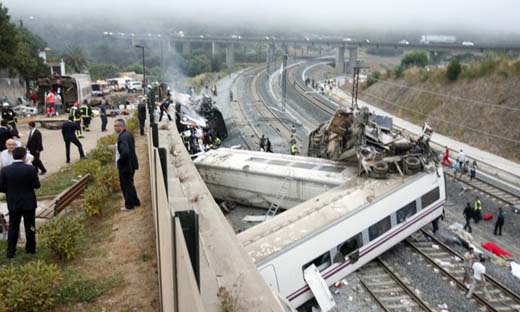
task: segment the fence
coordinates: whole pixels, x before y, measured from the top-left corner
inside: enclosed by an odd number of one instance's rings
[[[148,150],[152,204],[156,238],[157,259],[161,307],[162,312],[203,312],[204,310],[192,264],[179,217],[175,213],[168,201],[165,179],[165,173],[161,161],[160,151],[153,136],[157,136],[157,126],[149,127],[148,140]]]

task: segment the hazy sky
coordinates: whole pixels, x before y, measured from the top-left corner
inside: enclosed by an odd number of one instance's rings
[[[334,29],[365,28],[385,31],[410,30],[446,30],[453,29],[469,31],[512,33],[520,33],[520,0],[514,0],[355,0],[330,0],[324,1],[310,0],[170,0],[3,0],[1,2],[9,8],[12,15],[29,15],[58,17],[60,12],[66,12],[75,17],[103,16],[108,17],[111,22],[117,22],[118,18],[135,21],[136,29],[141,21],[152,18],[190,20],[195,22],[226,25],[237,27],[245,25],[252,27],[256,25],[293,28],[303,26],[308,29]]]

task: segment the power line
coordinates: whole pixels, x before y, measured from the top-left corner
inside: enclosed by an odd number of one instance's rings
[[[518,108],[489,103],[473,99],[466,98],[452,95],[444,94],[437,92],[429,90],[422,89],[411,86],[396,83],[374,78],[370,78],[382,83],[387,84],[398,87],[405,88],[420,92],[427,93],[433,95],[449,98],[472,103],[483,106],[490,106],[499,109],[507,110],[516,112],[520,112],[520,108]]]
[[[471,128],[436,117],[432,117],[427,114],[423,112],[417,111],[400,105],[386,100],[377,96],[373,95],[374,94],[364,93],[368,96],[372,97],[381,101],[384,103],[389,104],[414,113],[422,115],[432,120],[436,120],[448,124],[453,125],[460,128],[470,130],[483,135],[511,142],[520,144],[520,141],[518,140],[496,135],[482,131],[478,129]]]

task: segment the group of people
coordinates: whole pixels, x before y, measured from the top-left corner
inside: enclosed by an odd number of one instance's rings
[[[181,137],[186,148],[189,153],[193,155],[198,153],[203,152],[220,147],[222,142],[218,135],[213,131],[209,131],[212,129],[207,129],[191,125],[185,130],[180,133]]]
[[[464,173],[469,173],[470,180],[473,180],[476,176],[476,171],[478,167],[477,161],[475,160],[472,161],[470,167],[470,162],[466,158],[465,152],[461,148],[454,162],[452,162],[449,155],[450,153],[449,147],[445,146],[445,150],[443,158],[441,162],[442,166],[451,166],[453,170],[453,174],[456,176],[462,177]]]
[[[463,213],[466,222],[463,229],[468,231],[470,233],[472,232],[471,223],[472,218],[476,224],[483,219],[482,212],[483,208],[482,203],[479,197],[477,197],[474,203],[473,208],[468,201],[463,211]],[[502,208],[500,206],[495,214],[496,220],[495,219],[494,235],[502,236],[502,228],[505,222],[505,214]]]
[[[266,138],[263,134],[262,137],[260,139],[259,146],[259,150],[264,152],[268,152],[272,153],[272,146],[270,141],[268,137]]]
[[[9,214],[9,225],[7,231],[7,259],[15,256],[19,233],[21,220],[23,217],[26,237],[25,250],[27,254],[34,254],[36,250],[35,223],[35,215],[37,205],[35,191],[41,186],[38,177],[38,170],[42,170],[40,174],[45,174],[46,170],[38,155],[43,149],[41,132],[36,128],[34,120],[28,124],[30,129],[26,146],[28,148],[23,147],[12,138],[8,138],[3,144],[4,148],[0,154],[1,171],[0,176],[0,192],[6,193],[7,203]],[[139,168],[138,159],[135,150],[135,143],[133,135],[127,130],[123,119],[117,119],[114,123],[114,129],[118,136],[115,152],[115,156],[119,177],[120,184],[125,203],[123,211],[130,211],[141,205],[134,183],[134,173]],[[78,127],[72,116],[63,124],[62,132],[66,148],[67,163],[70,162],[70,143],[77,144],[81,159],[85,157],[81,144],[76,135]],[[0,214],[0,235],[5,236],[6,230],[6,217]],[[0,150],[2,145],[0,140]],[[1,121],[5,124],[5,120]]]

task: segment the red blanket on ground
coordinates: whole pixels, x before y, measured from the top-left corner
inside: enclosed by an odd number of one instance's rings
[[[483,216],[483,220],[487,221],[492,219],[493,217],[493,215],[489,213],[488,213]]]
[[[483,248],[491,252],[500,257],[503,257],[512,258],[512,255],[506,251],[502,249],[495,244],[491,242],[488,242],[481,245]]]

